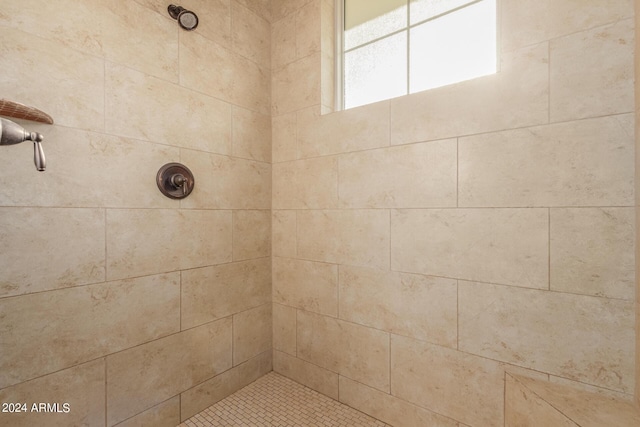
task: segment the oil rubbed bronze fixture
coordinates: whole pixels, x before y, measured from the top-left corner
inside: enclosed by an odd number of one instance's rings
[[[156,179],[159,190],[166,196],[173,199],[181,199],[187,197],[193,190],[195,183],[194,177],[191,171],[185,166],[179,163],[167,163],[158,170]]]
[[[172,4],[168,6],[168,11],[169,15],[179,23],[180,27],[188,31],[192,31],[198,26],[199,20],[197,16],[194,12],[187,10],[183,7]]]

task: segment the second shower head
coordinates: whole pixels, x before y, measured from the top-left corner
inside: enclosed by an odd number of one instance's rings
[[[198,25],[199,21],[197,16],[194,12],[187,10],[183,7],[171,4],[168,8],[169,15],[174,19],[176,19],[181,27],[182,28],[188,31],[194,30]]]

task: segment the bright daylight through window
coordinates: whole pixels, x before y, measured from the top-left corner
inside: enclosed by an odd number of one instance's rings
[[[343,0],[344,31],[342,35],[343,99],[344,108],[349,108],[495,73],[497,67],[496,44],[496,0]]]

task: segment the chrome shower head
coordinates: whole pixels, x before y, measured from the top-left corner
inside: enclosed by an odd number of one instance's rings
[[[197,16],[194,12],[187,10],[182,7],[171,4],[168,8],[169,15],[174,19],[176,19],[181,27],[182,28],[188,31],[194,30],[198,25],[199,21]]]
[[[34,145],[34,161],[37,171],[44,171],[46,168],[46,159],[41,144],[43,137],[40,133],[34,132],[28,132],[18,124],[12,121],[6,119],[0,118],[0,145],[12,145],[20,143],[27,140],[33,141]]]

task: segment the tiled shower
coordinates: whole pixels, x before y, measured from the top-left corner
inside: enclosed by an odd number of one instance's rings
[[[499,0],[499,72],[494,75],[349,110],[333,113],[333,0],[179,0],[200,18],[196,31],[183,31],[167,13],[168,2],[156,0],[0,0],[0,97],[35,106],[52,115],[56,125],[19,123],[44,135],[47,172],[35,172],[29,144],[0,147],[0,402],[69,403],[69,413],[0,414],[0,426],[174,426],[273,370],[393,426],[503,427],[509,378],[525,377],[625,401],[638,401],[636,250],[634,55],[636,20],[632,0],[535,1]],[[160,194],[154,179],[159,168],[169,162],[181,162],[192,170],[197,185],[189,197],[175,201]]]

